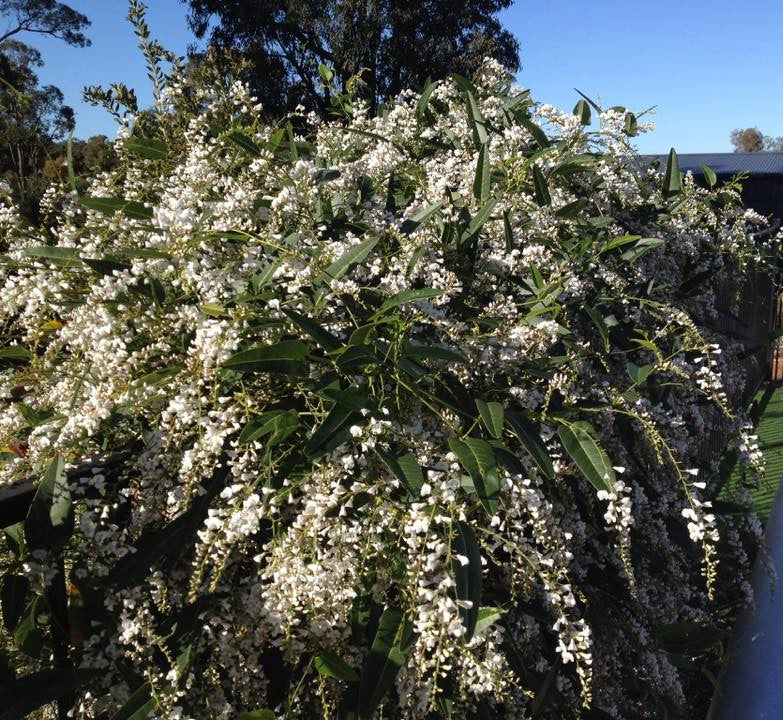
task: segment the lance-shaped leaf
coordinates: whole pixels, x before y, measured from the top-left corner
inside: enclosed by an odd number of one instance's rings
[[[70,492],[64,468],[63,457],[58,456],[52,460],[40,481],[24,523],[25,541],[30,549],[58,548],[62,546],[72,534],[74,524],[73,511]]]
[[[490,197],[486,204],[481,208],[471,220],[468,226],[460,238],[460,245],[465,245],[476,237],[489,218],[497,203],[497,197]]]
[[[476,399],[476,405],[482,422],[491,435],[499,440],[502,436],[504,421],[504,409],[501,403],[495,402],[486,402],[480,399]]]
[[[584,476],[598,490],[612,491],[616,480],[615,473],[611,463],[605,452],[599,445],[595,429],[588,422],[567,422],[559,419],[558,435],[564,448]]]
[[[683,189],[682,183],[682,179],[679,166],[678,157],[673,147],[668,156],[667,164],[664,176],[662,190],[665,197],[667,197],[681,193]]]
[[[604,344],[604,348],[607,353],[611,350],[609,331],[603,316],[596,308],[586,305],[582,308],[591,320],[598,331]]]
[[[10,633],[16,628],[24,613],[30,588],[30,580],[25,576],[13,574],[6,574],[3,578],[1,595],[3,624]]]
[[[337,403],[328,414],[321,425],[317,428],[309,440],[305,451],[307,455],[311,457],[336,447],[347,438],[349,426],[361,421],[362,415],[347,405]]]
[[[33,258],[47,260],[56,265],[63,267],[81,265],[81,260],[77,248],[60,246],[33,246],[24,248],[22,251],[25,256]]]
[[[397,293],[383,303],[373,317],[374,320],[389,310],[398,306],[418,300],[436,298],[444,294],[444,291],[432,288],[420,288],[422,289],[406,290]]]
[[[126,140],[124,144],[126,150],[143,158],[155,160],[162,160],[166,159],[168,150],[166,143],[156,139],[131,137]]]
[[[488,138],[486,127],[486,122],[480,110],[475,94],[475,88],[472,83],[462,76],[454,73],[452,76],[456,84],[465,92],[467,101],[467,116],[472,129],[474,142],[477,148],[487,142]]]
[[[351,267],[359,263],[365,259],[379,241],[379,237],[370,237],[346,251],[343,255],[327,267],[322,276],[327,285],[332,280],[339,279],[345,275]]]
[[[326,351],[331,352],[341,348],[341,343],[335,335],[324,328],[316,321],[290,308],[282,308],[283,312],[298,326],[320,344]]]
[[[533,165],[532,170],[534,192],[536,201],[539,206],[547,206],[551,204],[551,197],[546,179],[544,175],[538,167],[537,165]]]
[[[18,345],[0,348],[0,359],[13,360],[29,360],[33,358],[33,353],[25,347]]]
[[[463,441],[451,436],[448,441],[449,446],[470,476],[477,495],[482,505],[490,516],[495,516],[498,505],[498,496],[500,484],[498,476],[495,457],[491,446],[485,441],[475,438],[467,438]]]
[[[351,682],[357,682],[359,677],[355,670],[337,655],[334,651],[328,650],[324,650],[314,658],[314,665],[319,674],[326,677],[330,677]]]
[[[260,157],[261,153],[260,146],[247,135],[239,131],[233,131],[227,135],[227,139],[250,156],[255,157]]]
[[[307,375],[308,367],[306,360],[309,354],[309,348],[299,340],[288,340],[270,345],[253,347],[235,354],[224,363],[224,367],[241,372],[271,372],[297,376]]]
[[[423,223],[435,214],[439,210],[440,210],[443,204],[441,201],[430,205],[426,207],[417,213],[403,221],[401,227],[401,231],[406,234],[411,234]]]
[[[387,450],[377,444],[374,449],[389,470],[403,485],[411,495],[418,496],[420,489],[424,482],[424,474],[415,457],[412,453],[408,452],[396,457]]]
[[[55,669],[45,669],[16,678],[11,682],[3,684],[0,694],[0,720],[18,720],[27,716],[37,709],[55,701],[59,698],[75,692],[95,675],[95,671],[89,670]]]
[[[641,238],[629,249],[622,253],[621,258],[627,262],[633,262],[648,252],[659,247],[664,244],[665,240],[658,238]]]
[[[514,411],[510,411],[505,415],[515,435],[538,467],[549,480],[554,479],[554,470],[552,460],[535,426],[529,420],[519,413]]]
[[[390,690],[399,671],[405,664],[412,648],[415,639],[412,623],[406,619],[402,611],[394,608],[386,608],[381,615],[370,653],[362,670],[357,700],[358,720],[370,720],[386,694]]]
[[[274,410],[265,413],[247,423],[238,437],[238,444],[247,444],[267,435],[271,435],[270,442],[280,442],[294,432],[299,425],[298,413],[293,410]]]
[[[629,361],[627,364],[627,370],[629,375],[636,385],[643,383],[653,370],[653,366],[648,364],[641,366],[639,366],[634,363]]]
[[[466,523],[461,521],[456,523],[451,546],[452,566],[455,578],[457,600],[462,602],[460,613],[466,628],[466,641],[470,641],[473,636],[478,618],[481,595],[482,575],[481,556],[478,544],[472,527]]]
[[[489,198],[491,170],[488,149],[488,144],[484,143],[481,147],[478,155],[476,171],[473,187],[474,196],[479,201],[483,203]]]
[[[586,126],[591,124],[591,111],[590,106],[585,99],[580,99],[576,104],[573,110],[573,114],[579,117],[581,125]]]
[[[430,98],[433,92],[436,88],[438,84],[438,81],[433,81],[428,77],[425,83],[425,86],[417,103],[416,114],[419,121],[425,117]]]
[[[137,201],[129,201],[121,198],[103,197],[86,197],[81,199],[82,204],[88,208],[98,212],[111,214],[117,212],[121,212],[127,217],[131,219],[147,220],[153,218],[153,209]]]
[[[454,363],[464,364],[468,362],[464,356],[452,350],[436,346],[432,346],[414,345],[407,342],[403,345],[403,356],[416,360],[434,359]]]
[[[531,135],[541,149],[548,148],[551,144],[546,134],[539,125],[528,118],[520,117],[519,122]]]

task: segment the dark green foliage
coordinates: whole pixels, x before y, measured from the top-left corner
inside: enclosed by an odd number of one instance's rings
[[[189,24],[199,38],[209,37],[210,44],[226,50],[241,50],[250,67],[246,76],[269,114],[277,115],[294,108],[297,104],[326,113],[332,105],[331,85],[344,91],[350,78],[361,73],[360,96],[367,99],[373,109],[407,87],[421,87],[428,78],[438,80],[454,72],[470,77],[485,56],[491,56],[513,71],[519,68],[517,40],[498,22],[497,13],[511,5],[510,0],[435,0],[428,2],[381,0],[338,2],[314,2],[310,0],[277,0],[261,3],[238,0],[180,0],[189,6]]]

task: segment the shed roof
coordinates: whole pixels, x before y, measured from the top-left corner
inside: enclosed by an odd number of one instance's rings
[[[783,175],[783,153],[763,152],[756,153],[704,153],[678,154],[678,159],[681,170],[686,171],[690,170],[697,174],[702,174],[700,165],[705,165],[711,168],[718,176],[731,176],[741,173],[747,173],[753,175]],[[658,158],[661,162],[661,168],[665,168],[668,155],[647,155],[642,157],[649,162]]]

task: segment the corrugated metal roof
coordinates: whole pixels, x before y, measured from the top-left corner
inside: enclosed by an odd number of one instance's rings
[[[732,176],[741,173],[747,173],[753,175],[783,175],[783,153],[760,152],[756,153],[712,153],[678,154],[680,169],[684,171],[690,170],[697,174],[701,174],[700,165],[705,165],[711,168],[717,175]],[[665,169],[668,155],[646,155],[642,158],[649,163],[658,158],[661,162],[661,170]]]

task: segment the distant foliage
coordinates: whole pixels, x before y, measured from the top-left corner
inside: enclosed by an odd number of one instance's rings
[[[301,104],[305,109],[328,113],[333,86],[322,84],[317,72],[319,65],[327,64],[334,75],[334,87],[343,92],[352,78],[359,96],[368,103],[372,113],[383,100],[392,100],[404,89],[423,85],[427,77],[442,78],[454,72],[470,75],[476,71],[485,57],[492,57],[513,72],[519,68],[518,44],[512,34],[502,27],[497,14],[511,5],[510,0],[438,0],[423,2],[416,0],[328,0],[316,3],[309,0],[275,0],[263,3],[238,0],[180,0],[190,8],[189,23],[198,38],[208,38],[211,46],[221,50],[222,62],[243,65],[242,75],[263,107],[265,117],[277,117]]]
[[[738,400],[744,389],[737,342],[712,331],[718,293],[737,293],[747,271],[761,267],[780,239],[752,240],[765,220],[741,207],[735,186],[705,189],[680,173],[673,150],[663,174],[642,166],[630,143],[647,126],[631,112],[580,100],[573,113],[538,104],[490,59],[471,80],[459,75],[401,94],[378,115],[358,95],[335,88],[329,67],[321,70],[335,120],[313,114],[269,125],[246,87],[207,67],[162,78],[156,107],[138,116],[110,93],[103,98],[124,122],[114,146],[118,164],[80,192],[73,174],[46,193],[47,224],[31,228],[9,202],[0,210],[0,483],[35,477],[38,487],[26,520],[4,530],[0,713],[17,718],[50,701],[80,718],[553,718],[702,717],[735,610],[744,602],[759,525],[747,506],[718,498],[722,480],[717,458],[705,458],[700,445],[713,432],[735,439],[739,456],[756,475],[763,468]]]
[[[730,137],[731,142],[735,152],[747,153],[764,152],[783,152],[783,137],[779,137],[765,136],[757,127],[752,128],[738,129],[733,130]]]

